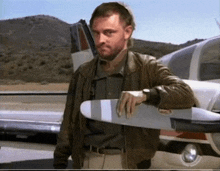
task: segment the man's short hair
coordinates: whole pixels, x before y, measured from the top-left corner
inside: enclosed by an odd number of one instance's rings
[[[102,17],[108,17],[114,14],[119,14],[121,23],[122,22],[124,22],[125,26],[125,27],[130,25],[134,28],[132,29],[135,30],[135,25],[134,18],[131,12],[124,4],[117,2],[110,2],[106,3],[103,3],[97,7],[96,8],[93,13],[90,20],[90,27],[92,27],[93,23],[95,18]],[[131,38],[128,42],[128,47],[132,45],[132,43]]]

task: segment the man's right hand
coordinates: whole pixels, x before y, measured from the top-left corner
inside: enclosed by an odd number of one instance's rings
[[[135,107],[136,106],[147,100],[147,95],[142,92],[144,91],[124,91],[122,92],[117,104],[117,112],[119,117],[122,116],[125,112],[127,118],[131,118],[134,115]]]

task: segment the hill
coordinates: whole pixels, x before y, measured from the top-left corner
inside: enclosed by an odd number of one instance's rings
[[[10,83],[8,84],[23,82],[39,82],[43,83],[52,82],[69,82],[70,76],[72,72],[72,62],[70,56],[70,38],[69,29],[70,25],[55,17],[43,15],[39,15],[35,16],[29,16],[27,17],[0,21],[0,84]],[[134,45],[132,50],[143,53],[152,55],[158,58],[166,54],[170,53],[183,47],[188,46],[190,42],[183,45],[175,45],[167,43],[153,42],[134,39]],[[196,40],[197,43],[202,40]]]

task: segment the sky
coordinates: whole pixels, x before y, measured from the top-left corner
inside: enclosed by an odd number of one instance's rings
[[[220,0],[123,0],[119,0],[125,3],[131,10],[135,18],[136,25],[136,29],[133,34],[133,38],[150,41],[170,43],[175,44],[181,44],[194,39],[205,39],[220,35],[220,29],[216,23],[216,18],[220,23]],[[52,16],[70,24],[78,22],[81,19],[85,19],[88,24],[93,11],[97,6],[104,2],[108,2],[112,0],[37,0],[0,0],[0,20],[3,20],[30,16],[43,14]]]

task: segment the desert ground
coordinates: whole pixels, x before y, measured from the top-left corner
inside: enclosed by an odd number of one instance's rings
[[[68,89],[69,83],[52,83],[41,85],[43,84],[37,83],[23,83],[25,84],[8,85],[0,85],[0,91],[67,91]]]

